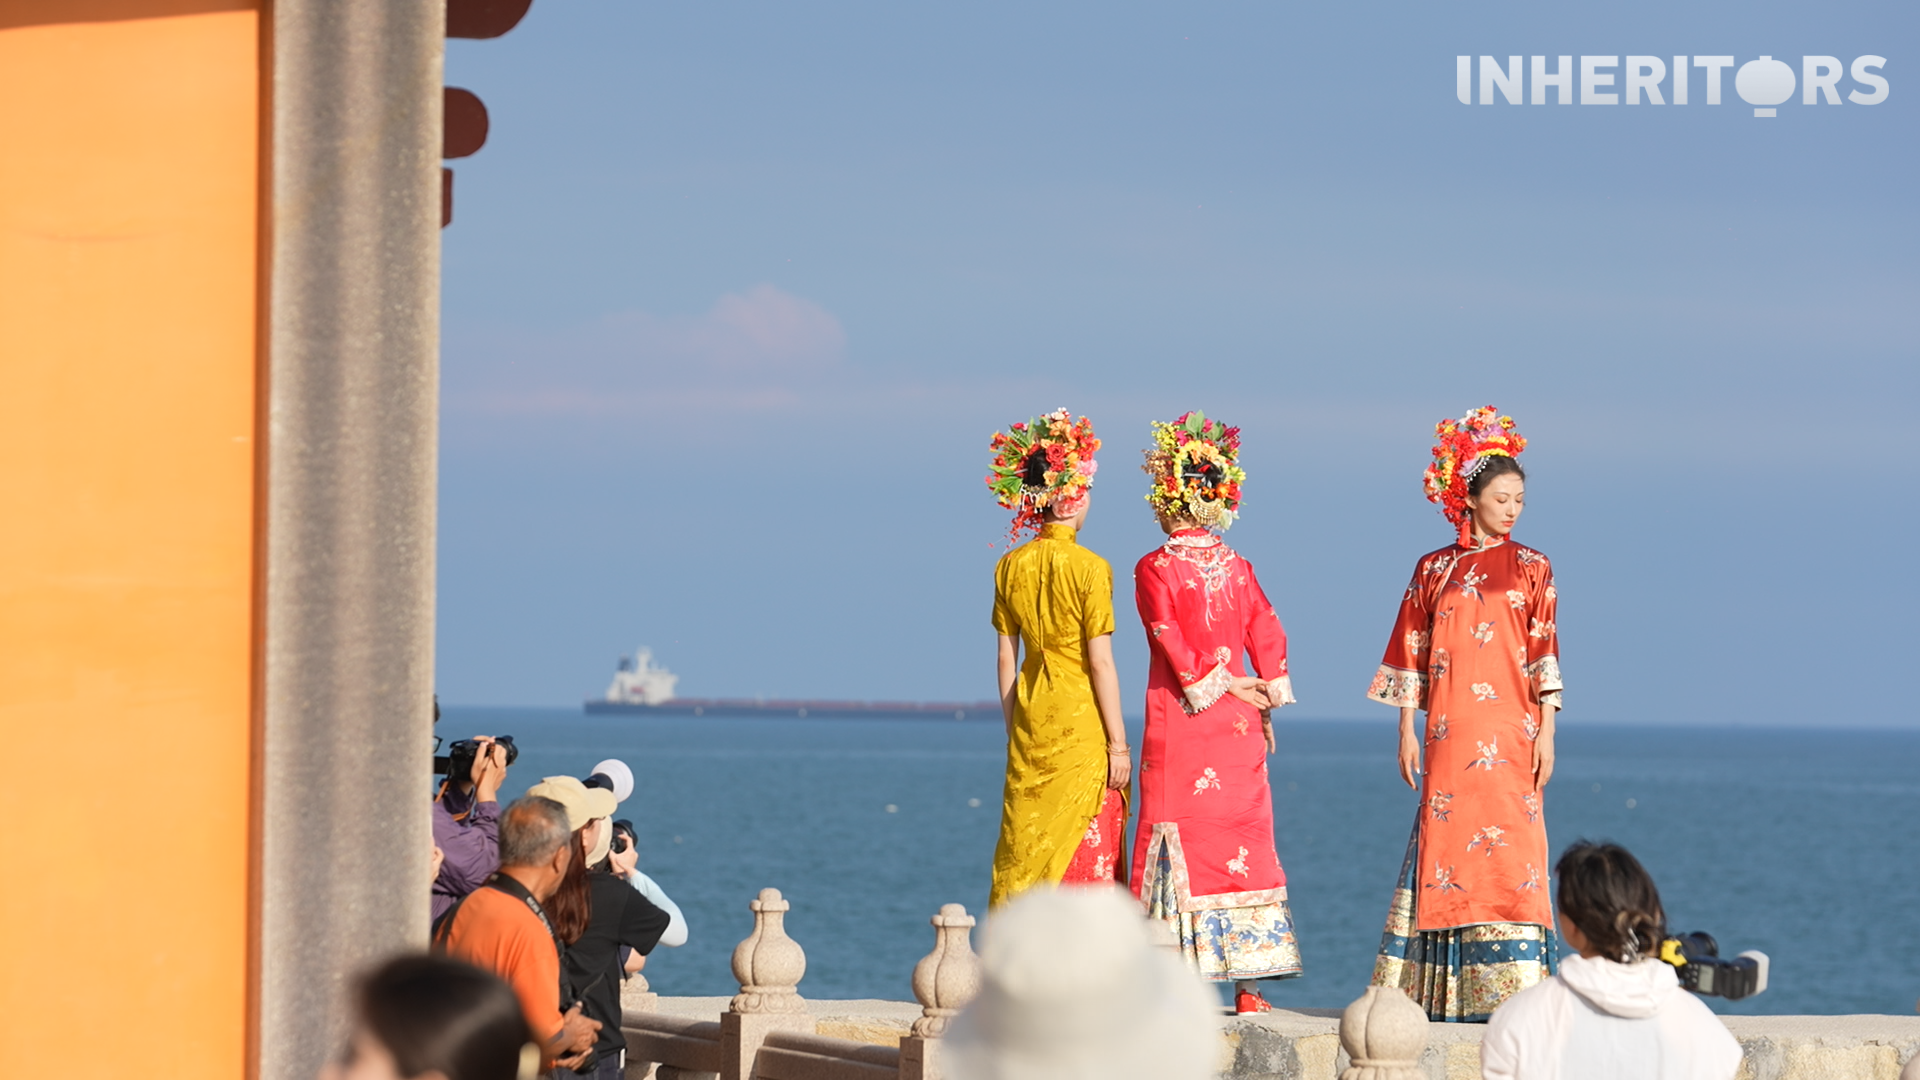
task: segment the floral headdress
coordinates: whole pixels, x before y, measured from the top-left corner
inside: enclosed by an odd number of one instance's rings
[[[1244,472],[1237,464],[1241,430],[1206,418],[1203,412],[1193,410],[1171,423],[1156,421],[1151,424],[1154,445],[1146,450],[1143,470],[1151,477],[1152,486],[1146,498],[1161,517],[1190,517],[1204,527],[1223,533],[1238,515]]]
[[[1528,440],[1515,431],[1512,417],[1499,415],[1495,407],[1489,405],[1471,411],[1457,420],[1443,420],[1435,426],[1436,444],[1432,450],[1433,462],[1425,470],[1424,485],[1428,500],[1441,507],[1443,513],[1458,528],[1461,546],[1472,546],[1471,514],[1467,504],[1468,483],[1496,455],[1515,459],[1525,448]]]
[[[1098,468],[1094,457],[1101,444],[1086,416],[1073,421],[1064,407],[1038,418],[1010,425],[1009,431],[995,433],[989,446],[993,453],[991,472],[984,478],[1003,508],[1016,511],[1009,537],[1016,540],[1021,531],[1038,532],[1043,522],[1042,512],[1050,507],[1060,516],[1072,516],[1086,497]]]

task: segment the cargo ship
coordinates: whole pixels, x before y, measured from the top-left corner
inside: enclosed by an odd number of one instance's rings
[[[1002,716],[999,702],[908,702],[757,698],[743,699],[678,697],[675,692],[678,676],[654,662],[650,648],[640,647],[632,657],[621,657],[612,682],[602,697],[584,701],[584,711],[589,714],[629,714],[667,716],[726,717],[811,717],[893,719],[998,720]]]

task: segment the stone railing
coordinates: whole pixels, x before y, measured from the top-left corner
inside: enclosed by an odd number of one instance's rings
[[[808,1003],[797,991],[806,966],[804,950],[785,933],[784,916],[790,906],[776,889],[764,889],[752,904],[754,930],[734,951],[732,967],[741,992],[729,999],[656,999],[639,976],[629,980],[623,998],[629,1080],[941,1080],[940,1041],[950,1021],[978,991],[981,975],[969,937],[975,921],[960,904],[948,904],[933,919],[935,946],[915,967],[911,983],[920,1008],[887,1002]],[[1284,1010],[1226,1019],[1218,1073],[1236,1080],[1478,1080],[1480,1040],[1485,1024],[1434,1024],[1398,990],[1372,988],[1344,1010]],[[1744,1052],[1737,1080],[1920,1080],[1920,1016],[1740,1016],[1723,1018]],[[688,1006],[703,1015],[672,1015],[668,1009]]]
[[[934,949],[915,966],[912,983],[922,1011],[895,1047],[818,1034],[816,1020],[797,989],[806,967],[805,951],[785,932],[784,917],[790,906],[777,889],[767,888],[750,905],[755,917],[752,933],[735,948],[731,967],[740,987],[717,1022],[657,1013],[657,998],[631,979],[623,998],[623,1031],[627,1044],[626,1077],[635,1080],[757,1080],[940,1080],[938,1042],[950,1019],[976,994],[981,976],[969,935],[976,920],[959,904],[947,904],[931,921],[935,931]]]

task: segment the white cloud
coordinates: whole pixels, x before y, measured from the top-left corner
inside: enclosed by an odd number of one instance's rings
[[[449,341],[445,366],[446,398],[452,411],[500,415],[545,416],[647,413],[723,403],[733,408],[775,409],[800,403],[807,389],[843,371],[847,336],[838,318],[819,305],[766,284],[720,297],[706,312],[691,316],[664,316],[642,311],[617,312],[587,325],[544,334],[510,330]]]

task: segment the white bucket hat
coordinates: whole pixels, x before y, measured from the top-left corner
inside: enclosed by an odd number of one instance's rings
[[[981,991],[949,1028],[946,1050],[951,1080],[1207,1080],[1218,1075],[1222,1047],[1217,1004],[1203,984],[1169,950],[1155,947],[1138,902],[1111,887],[1032,889],[992,915],[983,935]]]

